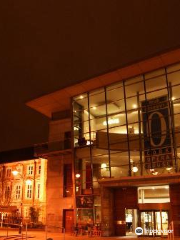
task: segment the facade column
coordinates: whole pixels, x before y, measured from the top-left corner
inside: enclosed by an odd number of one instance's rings
[[[114,194],[113,189],[105,187],[101,187],[101,211],[102,217],[101,215],[102,223],[102,236],[113,236],[114,234]]]

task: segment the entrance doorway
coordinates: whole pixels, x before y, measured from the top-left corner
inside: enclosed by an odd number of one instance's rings
[[[72,210],[63,210],[64,222],[65,231],[68,232],[72,232],[74,221],[74,211]]]
[[[151,211],[141,211],[140,214],[140,220],[141,226],[143,230],[143,235],[154,236],[168,235],[165,233],[161,233],[161,230],[167,230],[168,228],[168,211],[161,211],[153,210]],[[153,233],[152,230],[159,230],[159,232],[157,233]]]
[[[135,229],[139,226],[137,225],[138,221],[137,209],[125,209],[125,213],[126,229],[126,234],[127,236],[131,236],[135,235]]]

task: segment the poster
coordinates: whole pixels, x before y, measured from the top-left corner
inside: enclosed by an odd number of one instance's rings
[[[76,199],[77,208],[92,208],[93,206],[93,197],[91,196],[77,196]]]
[[[172,158],[172,154],[171,137],[170,128],[171,128],[170,121],[169,112],[168,97],[166,96],[161,96],[161,97],[144,101],[142,103],[143,130],[144,136],[144,147],[145,169],[151,169],[165,167],[169,167],[173,165]]]

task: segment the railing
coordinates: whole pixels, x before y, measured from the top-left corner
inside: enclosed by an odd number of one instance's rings
[[[3,221],[3,227],[0,228],[1,232],[0,233],[0,238],[3,237],[3,239],[27,239],[32,238],[37,239],[38,237],[38,233],[37,229],[28,228],[28,223],[24,224],[20,224],[4,223]],[[59,237],[62,237],[59,239],[65,240],[65,228],[63,227],[59,227],[51,225],[46,225],[45,227],[45,231],[40,232],[40,239],[43,237],[45,240],[52,239],[53,231],[54,232],[58,232],[60,233]],[[3,230],[4,234],[2,236],[2,232]],[[44,238],[43,235],[44,235],[45,235]],[[36,235],[37,233],[37,237]],[[2,224],[1,225],[2,227]]]
[[[172,231],[170,232],[168,232],[168,240],[174,240],[174,222],[172,221],[169,225],[169,229],[167,229]]]
[[[35,153],[37,156],[45,155],[49,153],[57,151],[61,151],[69,149],[71,149],[71,139],[68,139],[63,141],[49,142],[38,144],[36,144],[34,145]]]

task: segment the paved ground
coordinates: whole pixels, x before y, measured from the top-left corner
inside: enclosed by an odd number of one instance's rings
[[[137,240],[137,238],[131,237],[97,237],[79,236],[75,237],[68,234],[63,235],[62,233],[54,233],[48,232],[46,237],[46,233],[43,231],[29,231],[27,235],[27,239],[30,240],[30,239],[41,240],[45,240],[49,238],[51,238],[54,240],[74,240],[72,239],[79,240],[91,240],[89,239],[98,240],[121,240],[119,239],[126,240]],[[7,235],[7,231],[5,230],[0,230],[0,240],[21,240],[26,239],[26,235],[24,231],[22,235],[20,235],[19,236],[18,231],[8,231],[8,237]],[[140,237],[139,240],[161,240],[161,238],[158,238]],[[176,240],[180,240],[180,238],[176,238]],[[165,239],[167,239],[166,237]]]

